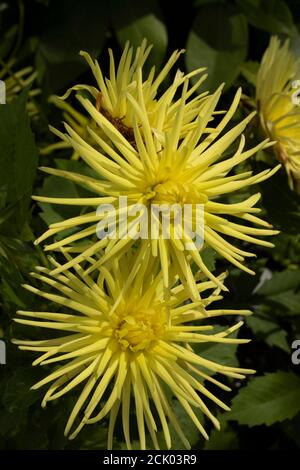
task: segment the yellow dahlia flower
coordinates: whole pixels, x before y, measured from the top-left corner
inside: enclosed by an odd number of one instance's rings
[[[234,174],[229,174],[237,165],[253,156],[258,150],[270,146],[268,139],[251,149],[245,150],[245,138],[242,134],[253,114],[229,130],[223,132],[236,110],[240,100],[241,90],[237,92],[230,108],[215,127],[207,132],[207,125],[211,121],[221,94],[221,88],[205,100],[192,127],[186,132],[184,117],[187,98],[189,94],[188,80],[184,81],[175,120],[168,132],[164,131],[164,124],[168,119],[168,106],[161,110],[155,130],[151,127],[144,97],[141,70],[137,77],[137,99],[128,92],[127,99],[132,107],[132,122],[135,144],[131,144],[119,129],[85,97],[78,96],[79,101],[110,140],[106,141],[90,128],[89,133],[93,140],[93,145],[84,140],[72,127],[66,124],[66,134],[57,132],[64,142],[68,142],[95,173],[94,178],[71,172],[48,168],[41,168],[46,172],[84,185],[97,194],[91,198],[53,198],[34,196],[34,200],[58,204],[68,204],[80,206],[97,206],[109,203],[119,218],[123,213],[120,207],[120,196],[127,197],[129,212],[139,203],[151,209],[153,205],[165,204],[167,208],[176,204],[183,212],[185,204],[190,204],[193,210],[192,215],[194,225],[196,220],[196,205],[200,205],[204,213],[204,239],[207,244],[229,261],[246,272],[253,273],[244,263],[245,257],[256,256],[237,247],[225,238],[230,237],[272,248],[272,243],[259,239],[258,236],[275,234],[270,225],[256,216],[261,209],[254,207],[261,195],[257,194],[230,205],[220,198],[228,194],[264,180],[277,171],[278,167],[253,175],[251,171]],[[60,249],[81,241],[86,242],[70,249],[80,252],[74,259],[53,271],[54,275],[95,255],[102,254],[97,263],[92,263],[92,270],[114,256],[119,256],[135,243],[134,237],[124,237],[121,231],[114,239],[95,239],[97,224],[104,216],[94,211],[51,225],[48,231],[38,239],[37,243],[64,230],[74,229],[74,233],[46,246],[46,250]],[[184,228],[181,240],[178,236],[177,229],[171,218],[168,240],[160,234],[157,240],[152,237],[150,225],[146,238],[138,245],[142,251],[147,246],[154,257],[159,256],[164,274],[165,286],[169,286],[169,270],[171,261],[175,263],[182,282],[187,284],[194,299],[199,297],[190,263],[191,259],[205,275],[214,280],[219,287],[224,288],[220,282],[205,266],[199,249]],[[128,222],[132,231],[140,225],[140,216],[128,214]],[[198,236],[203,238],[203,226],[197,226]],[[235,150],[231,147],[239,137],[240,141]],[[249,226],[248,222],[264,228]]]
[[[296,188],[300,193],[300,100],[298,96],[300,89],[300,59],[297,60],[289,49],[289,39],[282,45],[278,37],[272,37],[269,46],[265,52],[257,75],[256,98],[258,105],[261,123],[264,130],[268,136],[277,141],[276,147],[277,159],[283,163],[288,175],[288,179],[291,189]]]
[[[139,274],[134,273],[134,256],[130,253],[100,269],[96,281],[86,274],[79,265],[74,265],[74,271],[65,270],[64,274],[53,277],[48,269],[40,268],[32,275],[49,287],[46,291],[27,285],[27,289],[35,294],[64,308],[62,312],[41,312],[21,311],[17,312],[22,318],[14,321],[29,326],[57,330],[60,334],[55,338],[35,341],[15,340],[20,349],[43,353],[32,365],[55,364],[55,370],[31,388],[35,389],[50,384],[42,402],[43,408],[49,402],[57,399],[80,385],[81,391],[66,426],[65,432],[72,440],[86,424],[96,423],[109,416],[108,439],[108,448],[112,448],[114,427],[120,409],[126,446],[131,449],[130,412],[135,408],[140,448],[145,450],[147,437],[151,437],[154,448],[159,449],[156,433],[161,427],[167,448],[172,446],[169,427],[170,423],[187,449],[191,446],[172,408],[173,399],[177,400],[204,437],[209,438],[203,426],[204,415],[219,429],[219,422],[212,414],[202,398],[210,400],[225,410],[230,409],[203,384],[204,379],[225,391],[231,388],[209,375],[217,373],[230,378],[242,378],[253,371],[217,363],[204,358],[194,352],[193,346],[207,342],[233,344],[245,343],[249,341],[227,337],[241,326],[241,322],[217,332],[208,324],[208,320],[222,315],[249,314],[249,311],[224,310],[206,310],[209,305],[220,298],[219,292],[211,281],[196,284],[199,292],[212,291],[204,300],[190,303],[188,295],[182,284],[177,282],[172,289],[169,302],[165,303],[163,280],[158,261],[146,254]]]
[[[110,64],[108,77],[104,77],[98,62],[92,60],[87,52],[81,51],[80,53],[88,63],[96,80],[97,87],[86,85],[77,85],[68,90],[63,97],[54,96],[50,97],[50,101],[63,111],[64,120],[83,138],[88,142],[95,144],[88,131],[88,126],[103,136],[97,122],[78,111],[65,101],[73,90],[80,91],[88,94],[96,109],[100,112],[118,129],[124,134],[131,144],[135,144],[133,129],[134,111],[128,100],[127,93],[130,92],[133,96],[137,96],[137,76],[141,72],[153,46],[147,46],[147,41],[144,39],[139,47],[135,51],[127,41],[118,65],[116,65],[112,50],[109,49]],[[160,119],[160,113],[167,109],[167,117],[164,121],[164,130],[170,129],[173,125],[180,101],[174,98],[179,86],[183,83],[186,78],[202,74],[188,92],[188,97],[192,97],[194,93],[208,76],[203,73],[206,68],[200,68],[186,75],[178,70],[172,84],[160,98],[157,97],[158,89],[165,81],[183,51],[175,51],[160,72],[157,75],[154,65],[147,77],[143,79],[142,90],[147,114],[153,128],[155,128]],[[187,132],[199,110],[207,92],[203,92],[186,103],[184,114],[184,125],[181,133]],[[55,150],[72,146],[66,142],[60,142],[43,148],[41,153],[45,155]],[[77,159],[79,155],[74,150],[72,158]]]

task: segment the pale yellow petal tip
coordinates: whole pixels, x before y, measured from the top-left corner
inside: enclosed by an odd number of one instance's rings
[[[243,310],[239,313],[243,316],[249,316],[253,315],[254,312],[250,310]]]
[[[240,340],[240,344],[248,344],[253,340],[251,339],[240,339],[239,342]]]
[[[247,118],[250,122],[254,117],[255,116],[257,115],[257,110],[252,111],[248,116]]]
[[[255,276],[256,274],[256,272],[252,270],[248,269],[246,270],[245,271],[252,276]]]
[[[217,419],[214,423],[215,428],[219,431],[221,430],[221,425],[219,421]],[[229,410],[228,408],[227,411]]]
[[[217,278],[220,282],[221,281],[225,280],[228,276],[229,272],[226,270],[227,271],[223,271],[220,275],[219,274]]]
[[[38,169],[39,170],[45,172],[46,172],[50,169],[51,171],[51,168],[43,166],[39,166]]]
[[[279,142],[276,140],[270,140],[269,138],[265,140],[267,141],[267,147],[269,147],[273,146]]]
[[[217,94],[219,93],[220,94],[226,85],[225,81],[224,83],[223,81],[216,89],[214,93]]]
[[[50,104],[54,104],[61,100],[61,98],[59,96],[55,95],[51,95],[48,97],[48,101]],[[52,125],[49,125],[49,129],[51,126]]]
[[[49,130],[56,135],[64,135],[60,133],[54,126],[50,125],[49,126]],[[63,95],[60,99],[63,101],[64,100],[64,96]]]

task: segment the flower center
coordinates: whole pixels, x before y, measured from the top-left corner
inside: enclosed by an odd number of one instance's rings
[[[118,342],[123,350],[129,349],[134,352],[148,349],[153,346],[156,341],[161,338],[165,330],[166,320],[164,309],[153,309],[141,310],[134,311],[134,310],[129,311],[129,309],[125,312],[115,315],[113,321],[113,332],[115,338]]]
[[[205,204],[207,201],[207,196],[199,191],[193,184],[187,184],[179,182],[174,181],[170,179],[166,179],[151,185],[146,192],[145,198],[152,204],[171,204],[178,204],[182,205],[186,204],[190,204],[194,205],[199,204]]]
[[[104,115],[114,126],[128,141],[131,145],[135,147],[134,131],[133,131],[132,127],[129,127],[126,123],[126,115],[122,117],[115,117],[113,116],[103,107],[102,102],[102,94],[98,92],[98,96],[96,102],[96,109]]]

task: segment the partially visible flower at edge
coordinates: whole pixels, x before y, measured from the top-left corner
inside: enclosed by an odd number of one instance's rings
[[[289,49],[289,42],[288,38],[282,45],[279,38],[275,36],[271,38],[270,43],[263,56],[257,76],[256,85],[256,99],[259,111],[260,120],[265,133],[272,139],[277,141],[275,148],[278,160],[284,164],[288,177],[288,181],[291,188],[297,190],[300,194],[300,106],[298,100],[293,98],[297,95],[297,89],[300,90],[300,59],[297,59]]]
[[[31,275],[50,288],[50,292],[26,285],[29,291],[65,309],[64,313],[19,311],[20,318],[14,320],[19,323],[37,328],[46,328],[69,334],[46,340],[14,340],[20,349],[43,353],[32,365],[55,364],[57,368],[32,388],[37,389],[45,385],[50,384],[42,402],[43,407],[81,385],[82,389],[67,423],[65,433],[73,440],[85,425],[98,422],[109,416],[108,448],[113,448],[113,434],[118,413],[121,408],[123,432],[128,450],[132,448],[130,421],[131,408],[135,407],[138,438],[141,450],[147,447],[146,434],[150,435],[154,448],[159,449],[156,431],[161,427],[167,449],[172,445],[169,425],[173,428],[186,448],[190,448],[189,441],[173,410],[174,398],[178,401],[205,439],[209,438],[203,426],[203,416],[207,417],[218,430],[221,425],[202,399],[210,400],[226,411],[229,407],[208,390],[204,380],[225,391],[230,391],[229,386],[210,376],[217,373],[226,377],[241,379],[255,371],[226,365],[211,361],[194,352],[193,347],[207,342],[233,344],[245,343],[249,340],[228,337],[242,326],[241,320],[233,326],[214,333],[209,321],[214,318],[225,315],[247,315],[252,313],[246,310],[211,310],[206,308],[213,302],[220,299],[219,289],[210,281],[197,284],[198,292],[213,291],[199,302],[190,302],[185,287],[174,278],[175,282],[169,302],[165,303],[163,280],[158,261],[146,254],[138,274],[134,276],[132,272],[134,257],[130,252],[119,261],[115,260],[100,269],[95,281],[78,265],[53,279],[48,269],[41,267]],[[131,277],[130,287],[125,292],[123,287]],[[120,291],[124,293],[121,302],[117,301]],[[51,260],[58,267],[57,261]]]
[[[6,90],[6,100],[8,103],[24,89],[35,82],[37,76],[37,73],[32,66],[28,66],[21,69],[17,71],[14,71],[14,67],[16,62],[15,59],[11,59],[7,64],[0,59],[0,80],[4,81]],[[40,90],[37,88],[29,90],[28,96],[27,109],[29,116],[33,117],[37,115],[38,111],[36,106],[32,99],[36,96],[40,94]]]

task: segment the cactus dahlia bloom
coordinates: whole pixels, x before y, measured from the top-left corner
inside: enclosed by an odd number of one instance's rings
[[[117,67],[111,48],[109,51],[110,64],[108,77],[104,77],[98,62],[92,60],[89,54],[83,51],[80,52],[89,65],[96,80],[97,86],[79,85],[73,87],[62,97],[54,96],[50,97],[50,102],[62,109],[65,121],[83,138],[90,143],[95,144],[88,130],[88,126],[97,132],[102,132],[97,123],[92,116],[87,116],[78,111],[65,101],[73,90],[87,93],[96,110],[100,112],[117,128],[122,132],[130,142],[134,145],[134,133],[132,128],[134,119],[134,111],[128,99],[127,93],[131,93],[135,98],[137,94],[137,77],[142,70],[153,46],[147,46],[147,41],[143,40],[140,46],[135,50],[127,42]],[[157,94],[159,88],[164,82],[183,51],[175,51],[160,72],[157,75],[154,65],[147,76],[143,78],[142,89],[146,112],[153,129],[160,126],[160,114],[167,112],[167,117],[164,121],[164,130],[168,131],[173,126],[179,105],[179,101],[174,98],[177,91],[186,78],[202,74],[188,92],[187,98],[192,96],[207,77],[203,72],[206,68],[200,68],[186,75],[178,70],[170,87],[158,99]],[[188,131],[191,126],[207,93],[207,91],[189,100],[186,104],[184,111],[184,124],[181,129],[182,135]],[[42,149],[42,154],[47,154],[59,148],[73,147],[66,142],[59,142]],[[79,155],[75,150],[72,157],[77,159]]]
[[[203,399],[212,401],[225,410],[230,409],[203,385],[203,379],[224,390],[230,390],[226,385],[210,376],[217,373],[230,378],[242,378],[253,371],[220,364],[204,358],[194,352],[193,347],[205,342],[235,344],[249,342],[245,340],[227,337],[241,326],[242,322],[216,333],[208,323],[210,319],[227,314],[249,314],[249,311],[224,310],[208,310],[207,306],[220,298],[219,291],[211,281],[199,283],[196,288],[202,292],[213,290],[203,300],[189,303],[188,295],[182,284],[178,283],[172,288],[169,303],[164,302],[162,274],[157,259],[147,257],[138,276],[133,273],[134,256],[130,253],[99,269],[97,281],[86,275],[79,265],[74,266],[74,271],[67,270],[54,278],[48,269],[40,268],[32,275],[49,287],[43,290],[30,286],[24,286],[31,292],[64,308],[63,313],[19,311],[20,317],[16,322],[33,327],[52,329],[60,333],[56,338],[36,341],[14,340],[20,349],[43,353],[32,365],[54,364],[55,368],[49,375],[31,388],[36,389],[50,384],[42,403],[42,407],[80,386],[81,390],[65,428],[65,432],[72,440],[86,424],[96,423],[109,416],[108,448],[112,448],[114,427],[119,410],[122,416],[124,434],[127,447],[131,448],[130,412],[135,408],[138,434],[141,449],[146,449],[146,436],[151,438],[155,449],[159,448],[156,435],[157,429],[162,429],[167,448],[172,446],[169,427],[170,423],[187,448],[190,444],[182,429],[173,410],[173,402],[177,400],[204,437],[209,438],[203,426],[203,414],[219,429],[219,422],[212,414]],[[122,298],[118,303],[120,291],[124,291]]]
[[[298,96],[300,88],[300,59],[296,60],[289,48],[289,43],[288,39],[282,46],[278,37],[272,37],[269,46],[264,54],[257,77],[256,97],[258,105],[260,118],[262,126],[267,135],[278,142],[275,147],[278,159],[283,163],[287,172],[290,187],[297,189],[300,193],[300,100]]]
[[[168,209],[175,203],[182,209],[185,204],[190,204],[194,210],[191,218],[195,218],[196,203],[202,207],[204,212],[204,238],[206,243],[230,262],[249,273],[254,273],[243,264],[245,257],[256,255],[239,248],[225,238],[229,237],[269,247],[274,245],[257,237],[276,233],[270,226],[255,215],[261,210],[255,206],[261,194],[255,194],[237,203],[227,204],[222,197],[228,194],[264,180],[272,175],[279,167],[253,175],[251,171],[241,173],[229,174],[235,167],[249,158],[259,150],[270,145],[268,139],[253,148],[245,150],[245,139],[242,133],[253,115],[249,116],[234,127],[223,132],[236,110],[239,103],[241,91],[238,91],[229,109],[212,131],[206,134],[206,127],[212,117],[221,94],[221,88],[206,99],[198,114],[194,124],[183,137],[185,107],[188,93],[188,79],[184,83],[173,127],[167,133],[163,132],[164,123],[168,118],[168,106],[161,110],[158,128],[153,131],[146,109],[141,72],[137,78],[138,98],[128,94],[127,98],[132,106],[134,145],[85,97],[78,97],[83,106],[110,140],[110,144],[93,131],[88,129],[96,145],[88,144],[73,128],[66,124],[66,134],[60,133],[62,140],[71,144],[88,166],[94,170],[95,178],[71,172],[48,168],[41,168],[47,172],[84,185],[96,193],[96,198],[51,198],[35,196],[35,200],[57,204],[67,204],[93,207],[103,204],[112,204],[112,211],[120,217],[119,196],[127,196],[128,212],[138,204],[142,204],[151,210],[152,205],[166,204]],[[52,272],[56,274],[95,255],[101,254],[101,258],[90,267],[94,269],[112,257],[119,256],[135,243],[134,237],[125,237],[119,232],[114,239],[95,239],[96,226],[103,215],[99,215],[94,211],[51,225],[48,231],[38,239],[36,243],[67,229],[74,229],[74,233],[46,246],[47,251],[69,246],[71,250],[80,252],[70,261]],[[169,287],[169,265],[174,262],[181,281],[187,284],[194,299],[200,298],[189,261],[193,261],[204,274],[222,288],[222,284],[205,266],[198,248],[184,230],[181,239],[177,236],[177,227],[171,218],[169,239],[159,234],[159,239],[154,239],[149,232],[139,245],[140,250],[149,249],[154,257],[159,256],[164,274],[165,286]],[[140,223],[140,216],[128,214],[128,223],[133,231]],[[231,146],[239,138],[239,143],[233,151]],[[202,237],[203,226],[196,228]],[[73,242],[86,241],[74,247]],[[264,228],[250,226],[247,222]],[[185,243],[190,244],[187,251]]]

